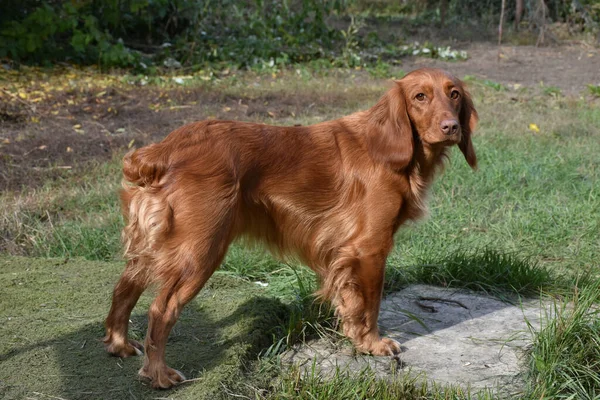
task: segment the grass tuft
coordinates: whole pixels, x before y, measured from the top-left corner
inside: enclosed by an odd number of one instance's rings
[[[373,370],[367,367],[360,371],[351,371],[337,367],[332,376],[323,376],[314,363],[312,368],[303,369],[296,367],[286,371],[278,371],[281,377],[272,384],[270,389],[256,396],[262,399],[295,399],[336,400],[369,399],[392,400],[403,399],[407,400],[428,399],[434,400],[451,399],[478,399],[483,400],[493,398],[491,391],[482,391],[478,393],[471,393],[470,390],[458,387],[448,386],[441,387],[432,383],[427,383],[422,374],[392,374],[389,379],[380,379]]]
[[[531,327],[534,338],[534,342],[530,352],[531,398],[575,399],[597,399],[600,395],[600,290],[600,279],[583,287],[575,289],[572,299],[561,302],[555,302],[552,308],[547,311],[540,332],[535,332]]]
[[[414,266],[404,268],[394,268],[389,270],[387,280],[387,290],[394,290],[412,283],[423,283],[448,287],[457,287],[497,294],[503,292],[525,295],[538,293],[542,288],[552,285],[553,280],[549,271],[532,259],[514,253],[502,252],[487,247],[482,249],[466,250],[459,250],[449,254],[422,260]]]

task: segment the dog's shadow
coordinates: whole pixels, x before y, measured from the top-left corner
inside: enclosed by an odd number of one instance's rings
[[[272,344],[273,327],[281,326],[287,315],[287,309],[279,300],[265,297],[246,297],[245,301],[230,309],[227,301],[213,301],[205,306],[202,299],[216,294],[207,289],[206,295],[201,296],[185,308],[169,339],[167,347],[167,364],[183,372],[190,381],[167,392],[156,392],[146,380],[136,377],[143,360],[140,356],[124,359],[109,356],[104,350],[101,340],[104,332],[101,321],[85,325],[76,330],[49,340],[18,347],[0,355],[0,365],[7,368],[2,375],[9,377],[0,380],[0,398],[24,398],[30,396],[36,398],[103,399],[177,397],[204,398],[222,391],[222,387],[238,377],[242,367],[249,360],[255,359],[258,352]],[[131,316],[130,336],[142,339],[147,326],[146,314],[141,311]]]

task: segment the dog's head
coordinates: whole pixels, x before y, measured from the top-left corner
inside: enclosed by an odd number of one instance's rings
[[[414,152],[415,140],[419,140],[425,146],[436,148],[458,144],[468,164],[475,169],[477,165],[477,160],[470,136],[477,124],[478,116],[470,96],[461,81],[443,70],[426,68],[411,72],[402,79],[395,82],[395,87],[386,94],[384,101],[387,114],[384,118],[378,117],[381,127],[377,134],[378,138],[372,137],[372,148],[378,154],[378,158],[386,158],[397,168],[403,168],[410,164]]]

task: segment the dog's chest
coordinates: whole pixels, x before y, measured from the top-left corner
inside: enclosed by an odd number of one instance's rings
[[[403,180],[403,190],[401,190],[402,202],[396,219],[394,232],[404,223],[409,220],[417,220],[424,216],[427,212],[427,206],[426,202],[427,198],[428,182],[419,175],[415,175]]]

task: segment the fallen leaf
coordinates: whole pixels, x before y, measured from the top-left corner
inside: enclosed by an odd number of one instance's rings
[[[9,140],[11,139],[5,138],[2,143],[5,144],[10,144],[11,141]]]
[[[47,145],[42,145],[37,148],[40,150],[45,150],[47,147]]]
[[[66,152],[70,153],[74,151],[73,150],[71,147],[67,147],[66,150]]]
[[[534,132],[539,133],[540,131],[539,127],[534,123],[530,123],[529,125],[529,129]]]
[[[75,124],[77,125],[73,125],[73,129],[78,130],[76,129],[81,129],[82,126],[79,124]]]
[[[132,148],[133,145],[135,141],[135,139],[133,139],[129,142],[128,147],[129,149]]]

